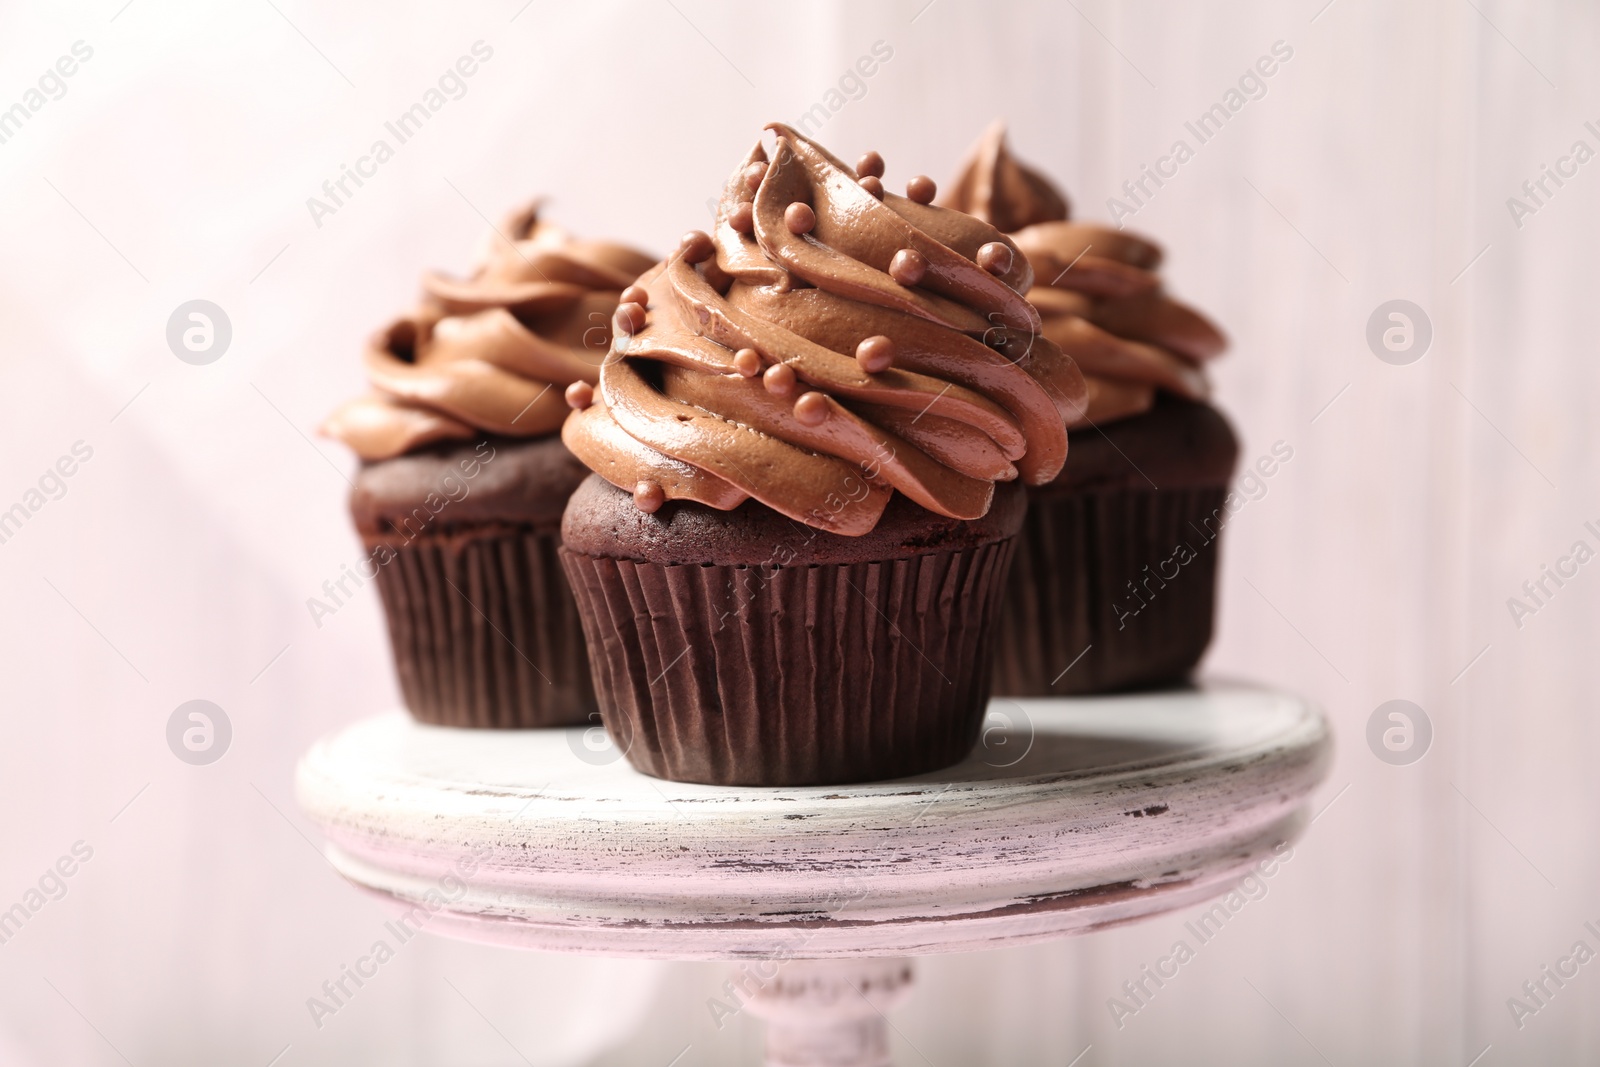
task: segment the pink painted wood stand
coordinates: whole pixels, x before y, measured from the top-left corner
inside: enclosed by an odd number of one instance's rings
[[[470,731],[418,725],[400,711],[362,721],[312,747],[297,770],[299,803],[326,833],[330,861],[355,885],[404,905],[433,907],[428,930],[480,942],[548,951],[742,961],[734,976],[768,1026],[767,1063],[773,1067],[863,1067],[889,1064],[887,1011],[910,991],[913,956],[1061,937],[1186,906],[1222,892],[1305,824],[1309,794],[1326,772],[1332,745],[1323,715],[1297,697],[1243,684],[1210,682],[1197,689],[1091,698],[992,701],[983,742],[966,763],[918,778],[846,787],[756,789],[675,784],[638,774],[594,731]]]

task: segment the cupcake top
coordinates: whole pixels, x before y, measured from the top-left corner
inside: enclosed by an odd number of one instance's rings
[[[1013,158],[1007,146],[1004,125],[997,121],[982,135],[943,202],[1007,231],[1032,265],[1035,283],[1026,295],[1042,316],[1044,334],[1081,366],[1088,388],[1088,407],[1070,423],[1073,429],[1141,414],[1151,408],[1158,390],[1200,401],[1210,394],[1202,364],[1223,352],[1226,338],[1205,316],[1165,295],[1157,272],[1162,260],[1161,248],[1145,238],[1111,227],[1068,221],[1068,202],[1043,175]]]
[[[425,276],[423,304],[370,338],[362,359],[373,392],[340,407],[321,428],[368,461],[388,459],[442,440],[469,440],[480,435],[532,437],[556,432],[568,412],[561,391],[573,382],[594,382],[612,339],[611,322],[622,289],[651,265],[650,257],[617,243],[579,240],[539,218],[538,201],[515,211],[486,239],[476,271],[465,280],[434,273]]]
[[[1040,334],[1040,314],[1021,296],[1033,281],[1029,260],[997,229],[965,213],[932,206],[934,183],[921,175],[908,182],[906,198],[883,190],[881,156],[868,152],[854,170],[790,127],[773,123],[777,143],[771,159],[759,143],[733,173],[719,205],[714,235],[691,231],[677,251],[626,292],[616,314],[617,336],[594,389],[576,384],[567,393],[576,411],[562,431],[567,446],[595,472],[633,495],[638,508],[652,512],[668,500],[687,500],[728,511],[750,498],[811,527],[858,537],[873,529],[895,490],[936,515],[972,520],[987,513],[998,481],[1046,484],[1062,469],[1066,454],[1066,424],[1084,405],[1083,377],[1056,345]]]

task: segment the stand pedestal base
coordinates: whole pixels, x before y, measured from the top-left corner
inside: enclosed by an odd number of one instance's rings
[[[908,996],[913,976],[911,960],[903,958],[843,960],[796,960],[781,964],[775,977],[763,985],[747,1003],[747,1010],[766,1021],[766,1067],[890,1067],[888,1010]]]

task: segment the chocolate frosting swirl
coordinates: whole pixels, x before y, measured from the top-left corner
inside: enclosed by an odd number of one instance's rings
[[[1135,234],[1104,226],[1068,221],[1068,203],[1045,176],[1015,159],[1010,152],[1003,123],[997,121],[985,131],[942,204],[970,213],[1007,231],[1032,264],[1035,282],[1026,295],[1042,316],[1044,334],[1081,366],[1088,388],[1088,408],[1070,424],[1073,429],[1143,413],[1151,407],[1158,389],[1199,401],[1210,395],[1202,364],[1223,352],[1226,338],[1205,316],[1165,295],[1157,272],[1163,257],[1159,246]]]
[[[1039,335],[1039,314],[1021,295],[1032,281],[1029,263],[1001,233],[971,216],[882,191],[878,177],[857,172],[788,126],[772,124],[777,142],[771,161],[759,142],[730,179],[720,202],[714,236],[691,232],[680,250],[640,279],[649,303],[618,308],[621,333],[601,369],[598,395],[574,389],[576,411],[562,431],[570,450],[649,511],[674,498],[728,510],[751,498],[804,524],[853,536],[872,530],[894,490],[936,514],[969,520],[987,513],[997,481],[1047,482],[1061,470],[1066,454],[1065,422],[1085,401],[1081,374],[1053,343]]]
[[[486,241],[477,270],[465,280],[434,273],[425,276],[422,306],[377,333],[368,343],[362,359],[373,393],[343,405],[325,423],[321,431],[344,442],[366,461],[385,460],[442,440],[468,440],[483,434],[528,437],[554,433],[568,414],[561,389],[576,381],[594,382],[612,339],[612,316],[623,288],[651,265],[650,257],[617,243],[578,240],[539,218],[538,200],[512,213]]]

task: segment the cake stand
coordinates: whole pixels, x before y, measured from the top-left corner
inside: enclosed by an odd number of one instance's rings
[[[316,744],[298,766],[298,801],[325,833],[328,859],[352,883],[389,901],[428,931],[505,947],[618,956],[735,961],[730,1004],[767,1020],[767,1063],[773,1067],[888,1065],[888,1009],[910,992],[913,955],[978,949],[1072,935],[1180,908],[1224,892],[1305,825],[1310,793],[1326,772],[1332,748],[1325,718],[1300,698],[1255,686],[1212,681],[1196,688],[1135,695],[992,701],[980,746],[965,763],[926,776],[864,785],[797,788],[715,787],[664,782],[635,772],[597,729],[499,732],[420,726],[399,710],[368,719]]]

